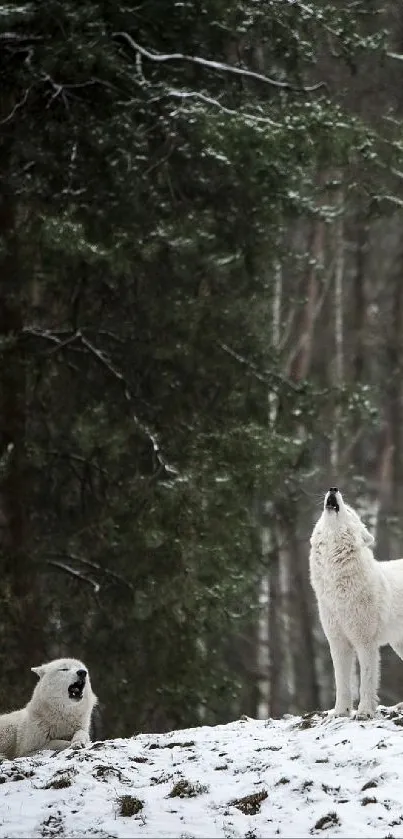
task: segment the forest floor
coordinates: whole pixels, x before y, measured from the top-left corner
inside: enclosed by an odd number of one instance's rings
[[[84,751],[46,752],[0,764],[0,837],[150,837],[254,839],[277,836],[288,837],[403,837],[403,714],[393,709],[380,707],[379,718],[368,722],[329,718],[325,714],[261,721],[245,718],[226,725],[195,728],[163,734],[141,734],[132,738],[94,743]]]

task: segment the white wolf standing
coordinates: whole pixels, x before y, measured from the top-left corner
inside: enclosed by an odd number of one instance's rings
[[[336,687],[336,700],[333,715],[349,715],[352,710],[352,670],[356,652],[360,667],[360,698],[357,714],[361,719],[375,716],[378,702],[377,692],[379,679],[379,647],[388,643],[403,659],[403,559],[384,562],[377,562],[372,553],[373,538],[355,511],[345,503],[337,487],[332,487],[325,495],[323,512],[315,526],[311,537],[310,566],[311,582],[317,598],[321,622],[329,643],[334,668]]]
[[[85,746],[90,742],[89,731],[92,711],[97,702],[97,698],[92,690],[87,669],[81,661],[69,658],[61,658],[31,669],[39,678],[31,699],[25,707],[19,710],[0,715],[0,758],[14,758],[28,755],[43,749],[51,749],[59,751],[70,746],[79,747]]]

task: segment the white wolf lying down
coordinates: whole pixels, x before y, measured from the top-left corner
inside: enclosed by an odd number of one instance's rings
[[[360,667],[360,698],[357,717],[374,717],[378,702],[377,692],[379,679],[379,647],[389,643],[397,654],[403,659],[403,559],[384,562],[376,561],[371,550],[374,540],[355,511],[345,503],[339,490],[333,486],[325,495],[323,512],[315,526],[311,537],[310,566],[311,582],[316,594],[321,622],[329,643],[334,668],[336,687],[335,715],[349,715],[352,710],[352,667],[357,653]]]
[[[87,669],[81,661],[69,658],[61,658],[31,669],[39,678],[31,699],[24,708],[0,716],[0,758],[14,758],[28,755],[42,749],[51,749],[59,751],[70,746],[81,747],[90,743],[89,731],[92,710],[97,703],[97,699],[92,690]]]

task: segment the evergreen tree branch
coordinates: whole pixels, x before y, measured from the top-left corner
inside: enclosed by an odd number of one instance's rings
[[[156,63],[162,63],[170,61],[179,61],[192,63],[215,71],[222,71],[234,75],[238,75],[244,78],[250,78],[261,82],[282,90],[290,90],[296,92],[310,93],[327,86],[323,81],[311,86],[295,86],[289,82],[285,82],[273,79],[265,75],[243,68],[236,67],[225,63],[202,58],[198,56],[191,56],[180,53],[172,53],[166,54],[151,52],[140,45],[127,32],[121,31],[113,33],[113,37],[117,39],[122,39],[138,54]]]
[[[183,100],[188,99],[197,99],[201,101],[214,106],[227,115],[239,117],[256,122],[261,122],[276,128],[282,128],[281,124],[272,120],[269,118],[229,108],[225,106],[220,102],[218,100],[199,92],[193,91],[183,91],[171,89],[166,91],[165,95]]]

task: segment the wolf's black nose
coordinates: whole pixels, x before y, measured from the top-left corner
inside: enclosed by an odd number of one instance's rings
[[[81,679],[85,679],[86,675],[87,675],[87,671],[83,669],[82,669],[75,671],[77,672],[77,676]]]
[[[339,491],[338,488],[339,487],[331,487],[329,490],[329,492],[336,493]]]

